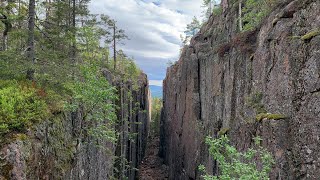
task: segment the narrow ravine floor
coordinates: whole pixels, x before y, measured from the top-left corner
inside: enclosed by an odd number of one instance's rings
[[[146,155],[141,164],[139,170],[139,180],[164,180],[168,179],[168,170],[167,166],[163,164],[163,160],[158,156],[159,146],[159,138],[157,137],[149,137],[146,151]]]

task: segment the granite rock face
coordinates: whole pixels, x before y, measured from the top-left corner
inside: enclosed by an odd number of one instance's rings
[[[219,16],[211,17],[192,40],[189,46],[185,47],[179,61],[167,70],[167,74],[164,84],[164,105],[161,122],[160,153],[169,167],[170,179],[199,179],[198,165],[202,164],[206,166],[209,173],[213,174],[217,173],[217,167],[208,153],[208,149],[204,142],[205,136],[217,137],[218,132],[222,129],[229,129],[228,134],[232,143],[241,151],[253,145],[252,137],[259,136],[263,139],[262,144],[274,155],[276,163],[270,174],[270,179],[319,179],[320,173],[320,36],[316,35],[306,38],[311,33],[320,29],[320,0],[281,0],[277,6],[256,30],[243,33],[238,33],[237,20],[237,3],[233,4],[223,1],[224,12]],[[261,113],[280,114],[288,118],[277,120],[264,118],[260,122],[256,122],[256,116]]]
[[[30,130],[26,139],[17,141],[4,145],[0,149],[0,180],[48,179],[82,180],[104,180],[114,178],[125,175],[131,180],[136,178],[136,172],[133,168],[137,168],[144,155],[149,128],[150,114],[150,95],[147,77],[144,73],[139,76],[138,87],[134,89],[132,83],[115,80],[111,73],[106,70],[104,72],[107,79],[115,85],[119,91],[119,102],[115,102],[120,106],[117,113],[121,123],[115,128],[125,131],[121,137],[118,144],[114,144],[107,142],[97,142],[90,137],[84,135],[83,129],[84,123],[82,110],[72,113],[62,113],[56,114],[53,118],[42,123]],[[115,155],[122,155],[125,160],[132,170],[118,174],[114,172]],[[123,168],[120,164],[117,168]]]

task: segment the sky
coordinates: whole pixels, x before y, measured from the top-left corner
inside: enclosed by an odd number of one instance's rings
[[[181,43],[180,38],[180,34],[183,34],[187,24],[191,22],[194,15],[200,18],[203,9],[201,8],[202,0],[92,0],[89,6],[91,12],[95,14],[106,14],[117,21],[118,26],[126,32],[130,39],[121,47],[128,56],[133,57],[138,65],[148,76],[150,85],[162,86],[162,81],[165,77],[166,70],[168,61],[178,61]]]

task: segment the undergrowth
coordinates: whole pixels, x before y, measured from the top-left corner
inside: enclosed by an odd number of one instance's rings
[[[202,177],[206,180],[228,180],[232,179],[255,180],[269,180],[269,173],[274,163],[274,160],[271,154],[264,148],[260,144],[262,139],[258,137],[253,139],[255,143],[254,147],[250,148],[243,152],[239,152],[235,147],[230,144],[229,138],[225,134],[219,138],[213,139],[215,138],[207,137],[206,139],[206,143],[209,147],[209,153],[217,162],[219,169],[218,175],[210,175],[206,173],[206,169],[204,165],[199,165],[199,170],[203,173]]]
[[[40,122],[49,116],[49,109],[44,97],[43,90],[41,89],[37,89],[34,83],[26,81],[8,80],[1,80],[0,83],[0,134],[3,135],[11,131],[20,132],[24,132],[34,124]]]

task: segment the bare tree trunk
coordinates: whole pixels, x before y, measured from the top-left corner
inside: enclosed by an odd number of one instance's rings
[[[10,21],[6,15],[1,13],[0,19],[1,21],[5,26],[3,33],[2,46],[2,50],[5,51],[8,49],[8,34],[12,27],[12,25]],[[6,7],[6,11],[9,13],[10,13],[10,9]],[[5,6],[2,2],[1,5],[1,6]]]
[[[29,0],[29,12],[28,29],[28,39],[27,43],[28,47],[27,55],[28,59],[29,60],[33,63],[35,63],[35,53],[34,40],[34,36],[35,18],[35,0]],[[32,80],[34,79],[34,68],[33,70],[32,68],[27,71],[27,79]]]
[[[8,42],[8,36],[5,32],[3,35],[3,51],[7,51],[8,47],[7,48],[8,44],[7,46]]]
[[[117,65],[116,60],[117,62],[116,57],[116,26],[114,22],[113,29],[113,45],[114,49],[113,47],[114,51],[114,70],[116,70],[116,63]]]
[[[76,0],[71,1],[73,2],[72,7],[72,35],[73,37],[72,42],[71,53],[72,63],[76,64]]]
[[[211,16],[212,12],[212,0],[210,0],[209,5],[209,14],[208,18]]]
[[[239,27],[240,33],[243,29],[242,24],[242,0],[239,0]]]
[[[107,66],[109,69],[109,52],[107,53],[108,52],[105,53]]]
[[[19,0],[18,3],[18,16],[20,19],[21,14],[21,0]],[[19,44],[17,48],[17,50],[19,50],[23,49],[22,40],[22,38],[19,38]],[[18,23],[18,29],[21,29],[22,28],[21,21],[22,20],[19,20]]]
[[[49,13],[50,7],[49,6],[51,5],[50,0],[46,0],[46,19],[47,21],[49,17]]]
[[[6,51],[8,46],[8,33],[12,27],[12,26],[6,15],[2,15],[2,17],[0,17],[0,18],[2,22],[5,26],[5,28],[3,32],[2,48],[3,51]]]

